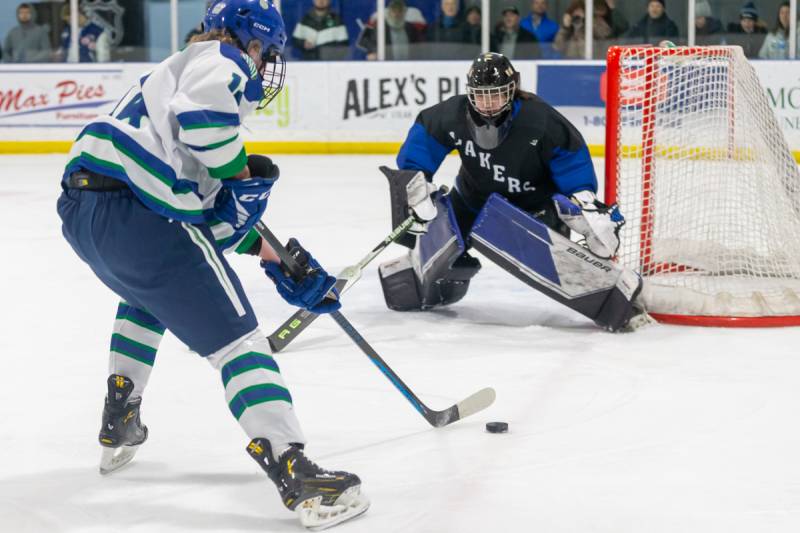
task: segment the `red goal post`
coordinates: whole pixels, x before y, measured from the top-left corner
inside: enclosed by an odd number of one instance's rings
[[[641,296],[650,314],[661,322],[696,325],[748,327],[800,325],[800,173],[754,70],[737,46],[691,47],[611,46],[607,55],[605,196],[607,203],[617,202],[627,221],[621,232],[619,262],[638,271],[646,282]]]

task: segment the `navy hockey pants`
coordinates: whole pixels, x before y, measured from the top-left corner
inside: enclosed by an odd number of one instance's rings
[[[62,231],[66,239],[83,261],[87,263],[102,282],[129,304],[149,312],[191,349],[203,356],[208,356],[256,329],[257,321],[238,278],[214,243],[213,235],[207,226],[190,224],[167,219],[146,208],[129,190],[102,192],[66,189],[58,199],[58,211],[63,223]]]

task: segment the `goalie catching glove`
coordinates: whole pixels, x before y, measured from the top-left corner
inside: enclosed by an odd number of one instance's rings
[[[625,221],[616,204],[608,206],[597,199],[596,195],[591,191],[585,190],[577,192],[569,198],[559,193],[555,194],[553,198],[559,218],[574,231],[584,236],[586,245],[591,252],[602,259],[610,259],[616,254],[620,244],[619,237],[619,232]]]
[[[276,285],[277,291],[289,304],[306,309],[317,314],[329,313],[337,310],[342,306],[338,299],[338,292],[333,288],[337,278],[329,275],[311,255],[308,251],[304,249],[296,239],[292,238],[285,247],[305,271],[301,278],[293,277],[283,269],[281,264],[272,262],[261,261],[261,265],[267,275]],[[326,297],[330,290],[333,294],[333,298]]]

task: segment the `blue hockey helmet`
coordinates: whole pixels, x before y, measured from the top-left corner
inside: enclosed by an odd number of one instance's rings
[[[283,53],[287,38],[284,22],[272,0],[217,0],[210,5],[203,23],[205,31],[216,30],[225,30],[238,41],[239,48],[244,52],[253,40],[257,41],[261,44],[262,62],[260,71],[264,92],[264,99],[259,107],[265,107],[282,89],[285,76],[285,65]]]

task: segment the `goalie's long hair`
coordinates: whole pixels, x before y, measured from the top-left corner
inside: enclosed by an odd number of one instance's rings
[[[517,88],[515,92],[514,97],[514,98],[518,98],[522,100],[531,100],[534,96],[534,94],[530,92],[522,90],[518,87]]]

